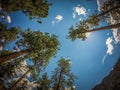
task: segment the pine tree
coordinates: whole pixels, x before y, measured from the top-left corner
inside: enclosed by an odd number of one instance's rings
[[[41,56],[43,55],[39,55],[39,57],[37,57],[29,61],[31,61],[35,64],[33,66],[29,66],[29,68],[17,81],[8,89],[13,90],[14,90],[26,76],[30,73],[31,73],[31,79],[32,77],[34,82],[35,81],[39,78],[39,76],[44,69],[45,69],[48,64],[50,59],[48,60],[45,58]],[[52,56],[51,55],[51,57],[52,57]],[[41,57],[42,57],[42,58],[41,59]]]
[[[70,70],[71,66],[71,64],[69,59],[61,58],[58,63],[58,65],[53,72],[51,80],[51,86],[53,89],[54,90],[65,90],[65,88],[69,88],[71,90],[73,89],[75,77],[71,72],[71,68]]]
[[[12,53],[13,54],[3,55],[5,56],[0,56],[0,62],[3,62],[8,61],[12,59],[14,59],[18,57],[23,55],[23,56],[25,55],[27,59],[27,57],[31,58],[29,57],[34,58],[38,56],[38,55],[42,55],[43,57],[40,58],[46,58],[48,61],[50,57],[55,55],[57,50],[58,50],[59,41],[57,40],[57,36],[53,35],[49,35],[48,33],[43,33],[39,31],[30,31],[29,29],[26,31],[21,33],[21,38],[16,42],[17,46],[21,49],[21,51]]]
[[[90,27],[89,28],[88,24],[86,20],[81,21],[76,27],[74,27],[72,26],[69,31],[69,35],[68,38],[69,38],[73,41],[78,38],[83,39],[81,40],[85,40],[87,38],[86,33],[95,32],[97,31],[108,30],[115,28],[119,28],[120,27],[120,23],[112,25],[105,26],[98,28],[93,29],[89,29]]]

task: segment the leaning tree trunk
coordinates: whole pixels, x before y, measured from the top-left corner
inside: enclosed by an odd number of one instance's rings
[[[97,17],[103,16],[104,15],[116,9],[120,8],[120,5],[116,6],[111,8],[112,9],[107,10],[96,16]]]
[[[59,89],[60,85],[61,82],[60,82],[62,75],[62,70],[61,70],[59,78],[58,83],[56,87],[56,90],[61,90]]]
[[[27,72],[26,70],[26,74],[25,72],[24,75],[17,80],[16,83],[15,82],[9,90],[14,90],[15,88],[24,78],[31,70],[30,68]]]
[[[0,62],[3,62],[8,61],[12,59],[14,59],[18,57],[27,53],[29,51],[25,50],[23,51],[15,52],[7,55],[1,56],[0,57]]]
[[[82,33],[94,32],[96,31],[107,30],[115,28],[119,28],[120,27],[120,23],[116,24],[111,25],[98,28],[90,30],[86,30],[85,32]]]

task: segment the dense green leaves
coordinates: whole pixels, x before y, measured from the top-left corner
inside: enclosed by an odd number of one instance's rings
[[[38,81],[36,82],[38,85],[37,90],[49,90],[50,88],[50,81],[47,75],[47,73],[45,73],[41,76],[43,77],[40,77]]]
[[[92,14],[94,15],[90,15],[87,20],[88,24],[92,26],[92,27],[97,26],[98,26],[101,19],[100,17],[97,17],[97,14]]]
[[[26,1],[22,0],[16,0],[18,1],[14,0],[0,0],[1,5],[3,10],[8,13],[13,12],[20,10],[26,15],[29,16],[30,19],[32,19],[36,18],[38,21],[39,22],[41,23],[41,18],[45,18],[48,14],[49,7],[52,5],[46,0],[24,0]]]
[[[19,32],[19,29],[15,27],[14,27],[7,29],[6,25],[1,23],[0,24],[0,32],[1,36],[0,34],[0,40],[5,39],[6,42],[8,42],[12,41],[16,39]]]
[[[20,34],[22,35],[22,39],[19,39],[17,42],[18,47],[22,49],[22,48],[28,52],[29,56],[33,58],[34,57],[38,57],[38,55],[41,59],[42,60],[49,60],[50,58],[51,57],[55,55],[57,50],[58,50],[59,41],[57,40],[57,36],[53,35],[49,35],[48,33],[43,33],[39,31],[30,31],[28,28],[28,30]]]
[[[80,39],[84,40],[88,37],[86,37],[86,32],[88,29],[87,21],[83,20],[84,21],[80,21],[76,26],[77,27],[73,27],[73,25],[69,30],[69,34],[68,38],[69,38],[73,41],[78,38],[82,38]]]

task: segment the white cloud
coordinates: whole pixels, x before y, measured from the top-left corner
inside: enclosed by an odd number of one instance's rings
[[[102,5],[103,7],[104,2],[108,0],[97,0],[98,9],[100,12]]]
[[[57,15],[53,21],[52,20],[52,25],[55,25],[53,24],[58,23],[63,20],[63,16],[61,15]]]
[[[113,44],[112,46],[113,41],[112,37],[108,37],[106,41],[107,49],[107,51],[102,60],[102,64],[103,64],[107,56],[108,55],[112,55],[114,49]]]
[[[82,15],[86,16],[86,9],[83,7],[79,5],[77,5],[77,6],[73,8],[73,18],[77,17],[75,16],[78,15]]]
[[[59,21],[63,20],[63,16],[59,15],[58,15],[54,18],[58,21]]]
[[[8,23],[11,23],[11,17],[9,16],[6,17]]]
[[[102,61],[102,63],[103,65],[107,56],[107,53],[106,53],[103,58]]]
[[[112,44],[113,41],[112,37],[108,37],[106,41],[106,44],[108,49],[106,53],[110,55],[113,53],[114,48]]]

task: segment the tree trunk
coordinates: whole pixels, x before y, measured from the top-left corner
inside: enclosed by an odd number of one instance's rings
[[[26,74],[25,72],[24,75],[17,80],[16,83],[15,82],[9,90],[14,90],[15,88],[24,78],[31,70],[30,68],[27,72],[26,70]]]
[[[116,9],[120,8],[120,5],[117,6],[105,11],[95,17],[99,17],[104,15]]]
[[[17,58],[17,57],[25,54],[29,51],[25,50],[24,51],[14,52],[14,53],[2,56],[0,56],[0,62],[2,62],[9,61],[9,60]]]
[[[3,83],[3,80],[0,80],[0,90],[7,90]]]
[[[59,90],[61,77],[62,77],[62,71],[61,69],[60,76],[58,82],[56,89],[57,90]]]
[[[82,33],[92,32],[104,30],[107,30],[115,28],[119,28],[120,27],[120,23],[112,25],[111,25],[98,28],[90,30],[86,30],[85,32]]]

